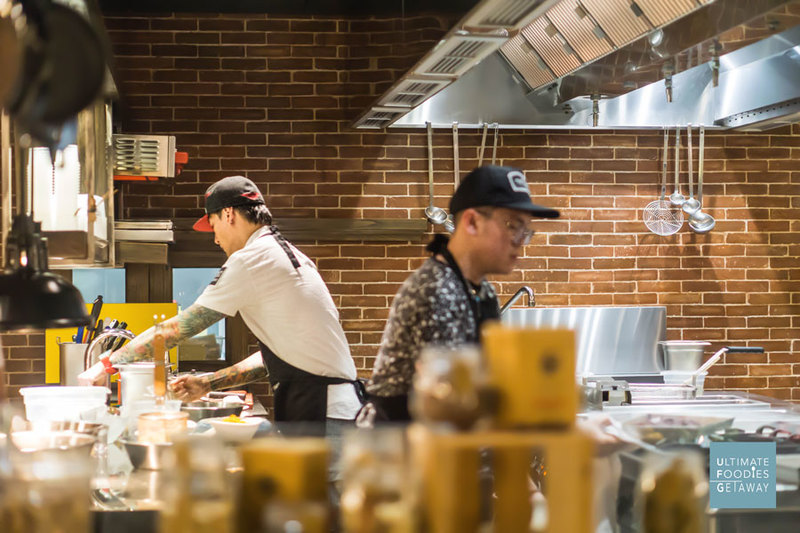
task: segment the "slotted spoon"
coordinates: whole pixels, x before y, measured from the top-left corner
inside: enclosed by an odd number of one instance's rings
[[[643,219],[645,224],[650,231],[658,235],[665,236],[671,235],[679,231],[683,224],[684,218],[683,213],[680,208],[676,206],[670,201],[665,199],[666,195],[669,133],[665,127],[664,134],[664,142],[662,160],[662,174],[661,193],[659,199],[649,203],[644,209],[643,214]]]

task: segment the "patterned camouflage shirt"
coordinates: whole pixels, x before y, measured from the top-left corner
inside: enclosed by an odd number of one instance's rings
[[[411,390],[416,360],[425,345],[439,345],[453,348],[470,343],[477,343],[475,321],[467,294],[459,277],[450,266],[431,257],[405,281],[395,297],[385,329],[371,379],[367,387],[369,393],[380,396],[390,396],[406,394]],[[482,291],[496,301],[496,296],[490,284],[484,281]]]

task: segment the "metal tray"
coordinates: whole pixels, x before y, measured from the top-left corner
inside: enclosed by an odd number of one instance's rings
[[[647,414],[623,422],[622,426],[626,431],[651,444],[678,443],[695,443],[702,437],[731,426],[735,418],[693,416],[673,414]]]
[[[629,383],[629,389],[631,393],[632,401],[635,404],[654,400],[658,399],[663,400],[681,400],[692,399],[696,397],[696,388],[691,385],[681,385],[654,383]]]
[[[244,406],[243,404],[224,404],[220,401],[193,401],[185,404],[181,406],[181,410],[188,413],[190,419],[196,422],[208,418],[224,417],[233,414],[240,415]]]

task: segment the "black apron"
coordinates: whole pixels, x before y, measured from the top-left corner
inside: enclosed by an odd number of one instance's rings
[[[445,235],[437,234],[427,248],[433,255],[441,255],[460,280],[468,300],[475,325],[474,336],[475,342],[479,344],[482,324],[488,320],[496,320],[500,318],[500,312],[499,303],[495,292],[488,282],[484,282],[477,288],[463,276],[460,268],[447,248],[449,240]],[[374,405],[375,417],[374,423],[393,422],[406,422],[411,420],[411,415],[408,408],[408,394],[388,396],[369,395],[369,401]]]
[[[346,379],[315,375],[298,368],[283,360],[265,344],[259,340],[259,345],[264,362],[269,374],[269,381],[273,388],[274,402],[274,419],[283,433],[324,436],[327,413],[327,389],[329,385],[351,383],[355,386],[358,397],[363,398],[359,393],[360,382]],[[289,245],[276,226],[270,226],[271,234],[287,255],[296,271],[301,266],[299,261]]]
[[[441,255],[460,280],[467,296],[470,306],[475,325],[474,339],[479,343],[481,338],[481,325],[488,320],[500,320],[500,309],[496,293],[488,282],[484,281],[477,287],[465,278],[454,258],[446,246],[449,240],[445,238],[434,241],[429,247],[435,255]]]

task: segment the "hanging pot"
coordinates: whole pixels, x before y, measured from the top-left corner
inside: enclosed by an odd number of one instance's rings
[[[24,68],[19,80],[9,96],[8,109],[23,126],[28,126],[34,130],[45,125],[58,125],[71,118],[91,103],[100,92],[105,72],[105,62],[99,37],[88,21],[71,8],[45,0],[23,3],[30,32],[24,43]]]

